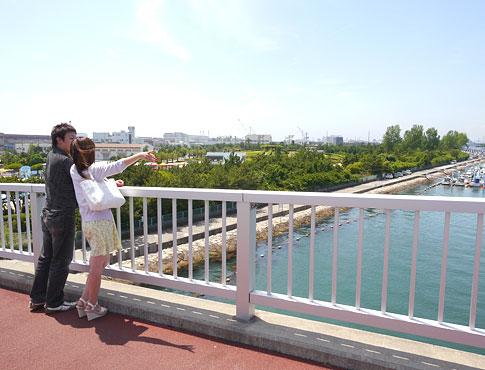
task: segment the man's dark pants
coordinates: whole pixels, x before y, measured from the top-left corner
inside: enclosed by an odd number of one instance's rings
[[[35,276],[30,296],[33,303],[41,303],[46,302],[47,307],[56,307],[60,305],[64,302],[64,287],[69,271],[69,266],[73,256],[73,248],[75,229],[74,212],[63,212],[44,209],[41,216],[41,222],[43,234],[43,245],[36,269]]]

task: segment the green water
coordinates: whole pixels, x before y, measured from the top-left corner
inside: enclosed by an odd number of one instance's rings
[[[468,326],[477,220],[476,215],[452,213],[451,218],[444,313],[444,321]],[[420,218],[414,316],[436,320],[438,313],[444,217],[444,213],[430,212],[421,212]],[[396,210],[391,212],[391,229],[387,311],[407,315],[408,311],[414,218],[414,212]],[[380,310],[386,214],[382,210],[366,208],[364,224],[361,307]],[[338,250],[337,303],[355,306],[358,223],[358,209],[352,209],[346,212],[340,212],[340,220]],[[331,217],[316,226],[315,251],[314,300],[331,301],[333,234],[332,226],[335,220]],[[293,296],[308,297],[310,228],[294,230],[293,253]],[[273,239],[271,292],[287,294],[288,234]],[[268,248],[266,243],[258,243],[256,250],[256,289],[266,291],[266,281]],[[485,252],[482,245],[476,324],[476,328],[485,328]],[[478,189],[452,188],[439,185],[426,191],[425,195],[469,197],[484,197],[485,192]],[[220,281],[221,271],[220,263],[210,263],[211,281]],[[401,194],[420,194],[426,187],[420,186]],[[203,268],[193,273],[195,278],[203,279]],[[236,261],[228,261],[228,271]]]
[[[451,218],[444,314],[444,321],[464,325],[468,325],[475,246],[476,224],[476,216],[468,214],[452,214]],[[437,320],[440,283],[441,263],[444,221],[444,213],[430,212],[422,212],[420,217],[414,316]],[[409,298],[414,218],[414,212],[396,210],[391,212],[391,231],[389,261],[388,302],[387,311],[407,315]],[[381,210],[367,208],[365,212],[363,250],[361,307],[380,310],[386,214]],[[347,212],[341,212],[338,241],[337,303],[355,305],[358,225],[358,210],[354,209]],[[333,241],[333,217],[316,226],[315,248],[314,299],[331,301]],[[294,232],[293,257],[293,296],[308,297],[309,267],[309,229],[304,228]],[[272,262],[272,292],[287,294],[287,280],[288,240],[286,236],[273,239]],[[268,249],[265,242],[257,246],[256,286],[258,290],[266,290],[266,270]],[[476,327],[485,328],[485,253],[482,253]],[[428,191],[425,195],[483,196],[482,190],[463,189],[451,189],[447,187],[439,186]],[[419,193],[423,188],[415,188],[410,194]]]

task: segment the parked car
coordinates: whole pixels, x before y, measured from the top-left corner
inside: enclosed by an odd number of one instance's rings
[[[403,171],[403,175],[411,175],[412,173],[413,172],[409,169],[407,169]]]
[[[402,177],[403,175],[403,173],[399,171],[397,172],[395,172],[393,176],[394,176],[394,178]]]
[[[384,179],[392,179],[394,178],[393,174],[389,173],[385,174],[384,175]]]

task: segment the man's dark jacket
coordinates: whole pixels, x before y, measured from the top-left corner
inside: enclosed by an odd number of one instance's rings
[[[70,169],[73,163],[72,158],[58,148],[53,148],[53,150],[48,154],[46,167],[45,178],[46,200],[45,208],[52,211],[57,211],[69,213],[73,213],[77,205],[72,180],[70,174]]]

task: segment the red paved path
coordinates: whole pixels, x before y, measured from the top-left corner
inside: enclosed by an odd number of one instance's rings
[[[30,313],[27,308],[28,296],[0,288],[0,369],[147,369],[259,369],[323,369],[317,365],[245,347],[238,346],[170,329],[163,326],[115,314],[110,314],[103,318],[89,322],[85,319],[79,319],[76,310],[49,316],[42,312]]]

